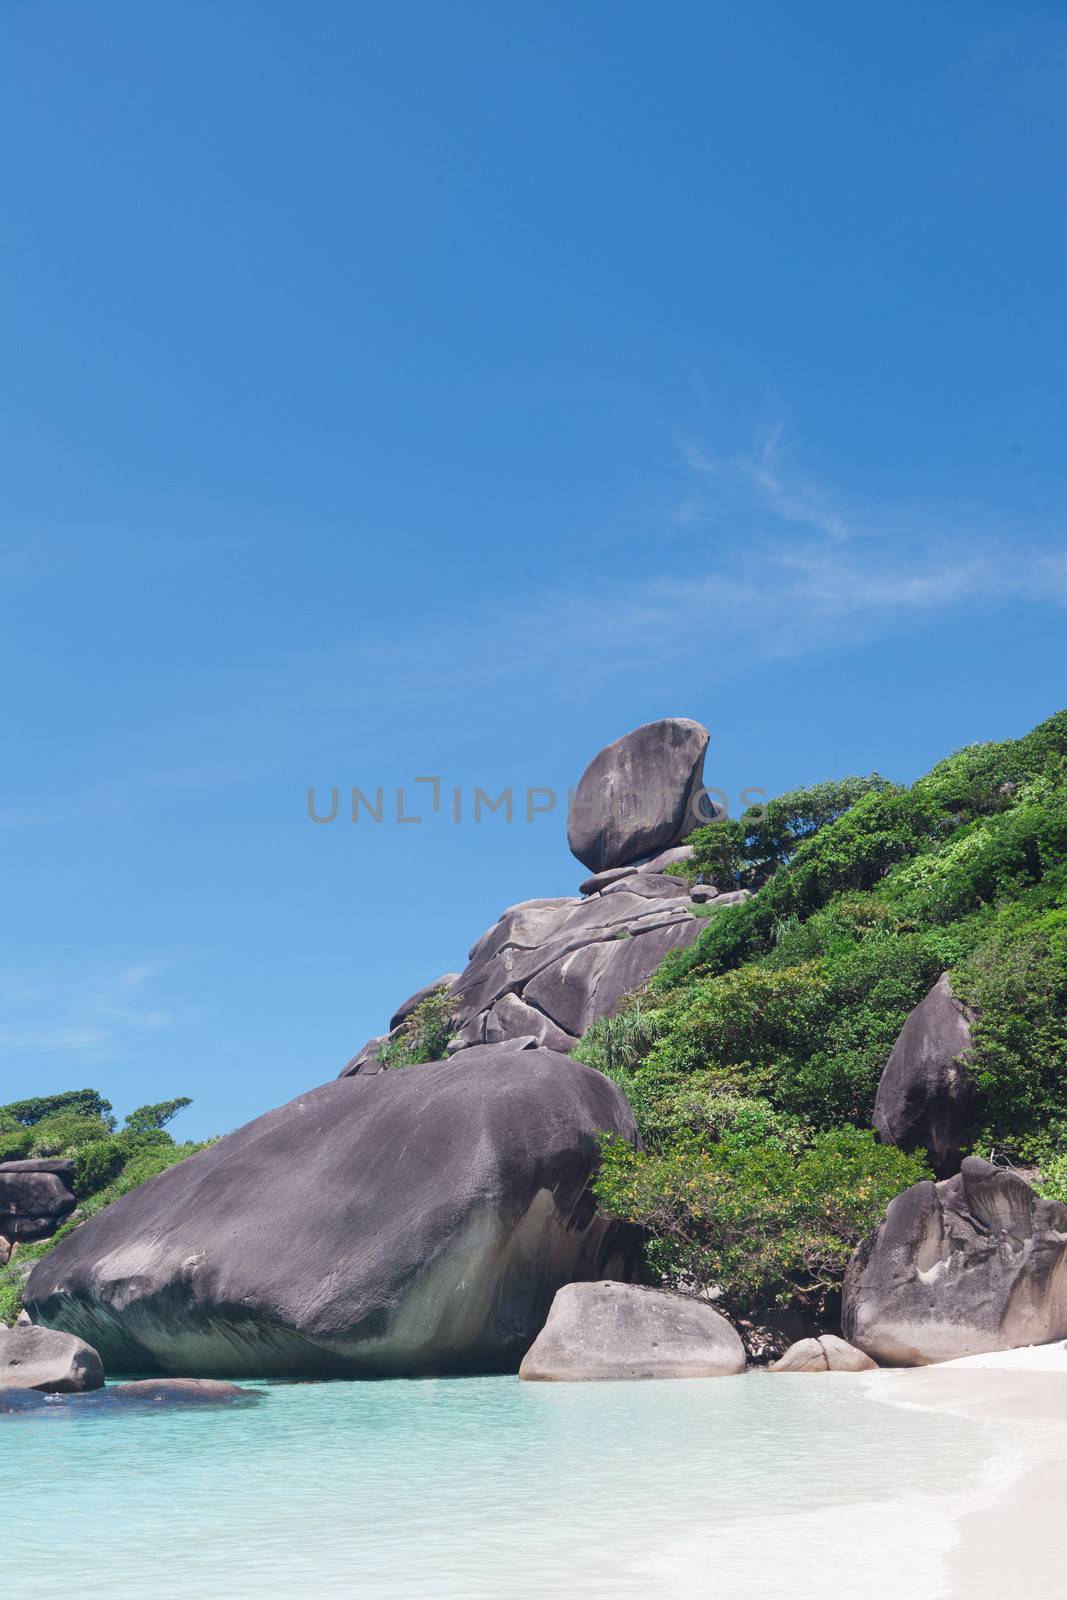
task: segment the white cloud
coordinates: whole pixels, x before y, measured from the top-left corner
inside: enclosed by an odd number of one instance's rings
[[[0,970],[0,1007],[6,1019],[0,1027],[0,1054],[28,1054],[36,1051],[96,1057],[121,1053],[126,1043],[146,1033],[179,1025],[189,1019],[161,1006],[152,998],[152,987],[162,968],[159,962],[144,961],[120,967],[76,969],[46,968],[12,968]]]

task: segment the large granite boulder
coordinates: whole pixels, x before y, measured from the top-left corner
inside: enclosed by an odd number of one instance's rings
[[[820,1373],[831,1371],[855,1372],[875,1369],[878,1364],[862,1351],[836,1336],[824,1334],[801,1339],[792,1344],[779,1359],[770,1365],[769,1370],[775,1372]]]
[[[970,1134],[978,1090],[966,1061],[974,1045],[968,1012],[953,994],[947,971],[908,1017],[893,1048],[878,1087],[872,1120],[880,1141],[908,1150],[927,1149],[932,1167],[939,1177],[949,1177],[960,1169],[961,1146]]]
[[[847,1271],[843,1293],[842,1330],[846,1338],[883,1365],[914,1366],[1067,1338],[1067,1206],[1042,1199],[1018,1174],[967,1156],[958,1175],[943,1181],[918,1183],[893,1199],[877,1232],[858,1249]]]
[[[11,1328],[0,1326],[0,1390],[34,1390],[49,1393],[76,1393],[99,1388],[104,1384],[104,1371],[99,1353],[79,1338],[50,1328],[23,1324]]]
[[[673,1292],[612,1282],[570,1284],[556,1294],[547,1322],[521,1364],[520,1377],[527,1380],[576,1381],[709,1377],[743,1372],[747,1362],[741,1338],[731,1324],[707,1302]]]
[[[379,1376],[514,1370],[543,1323],[557,1289],[575,1279],[629,1277],[637,1266],[634,1230],[598,1215],[590,1190],[601,1132],[637,1138],[631,1111],[619,1089],[602,1075],[549,1050],[502,1045],[472,1049],[447,1062],[336,1080],[268,1113],[120,1199],[82,1225],[36,1264],[24,1296],[35,1320],[91,1339],[113,1370],[198,1376]]]
[[[594,874],[629,864],[673,847],[709,817],[695,803],[703,784],[703,764],[709,738],[708,729],[689,719],[671,717],[642,726],[601,750],[581,775],[568,817],[568,842],[574,856]]]
[[[73,1162],[66,1158],[39,1158],[10,1161],[0,1164],[0,1231],[10,1241],[33,1242],[51,1237],[75,1208],[76,1200],[73,1191]]]

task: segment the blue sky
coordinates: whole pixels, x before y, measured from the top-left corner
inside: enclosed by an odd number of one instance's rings
[[[123,1108],[178,1093],[196,1098],[174,1130],[220,1132],[334,1074],[407,992],[449,967],[509,902],[577,888],[561,815],[455,824],[448,805],[418,825],[308,822],[307,785],[389,790],[430,773],[461,789],[569,785],[603,742],[664,713],[700,717],[713,731],[708,777],[731,795],[874,769],[907,781],[961,742],[1018,734],[1066,703],[1067,485],[1063,444],[1067,16],[1061,4],[918,3],[411,5],[0,0],[0,293],[5,325],[0,437],[0,639],[7,692],[0,824],[5,910],[0,957],[0,1099],[94,1084]]]

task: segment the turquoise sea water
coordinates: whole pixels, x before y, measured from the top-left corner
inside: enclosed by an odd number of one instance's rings
[[[360,1596],[364,1600],[653,1595],[796,1600],[833,1593],[932,1600],[941,1594],[942,1555],[951,1542],[952,1512],[1001,1466],[993,1431],[957,1416],[907,1411],[873,1400],[864,1386],[848,1379],[751,1374],[729,1380],[544,1386],[505,1377],[404,1382],[258,1385],[265,1398],[253,1407],[91,1411],[70,1402],[0,1419],[0,1476],[11,1581],[41,1597],[156,1597]]]

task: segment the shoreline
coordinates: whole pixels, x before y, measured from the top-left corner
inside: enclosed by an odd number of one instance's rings
[[[1003,1469],[986,1488],[968,1496],[952,1517],[954,1540],[945,1554],[944,1600],[964,1600],[992,1581],[1047,1589],[1050,1577],[1067,1562],[1067,1520],[1063,1513],[1063,1469],[1067,1467],[1067,1375],[1062,1368],[1043,1365],[1043,1357],[1023,1351],[924,1368],[886,1370],[859,1375],[864,1387],[878,1402],[906,1409],[953,1413],[1003,1432]]]

